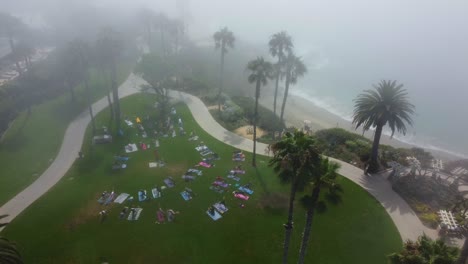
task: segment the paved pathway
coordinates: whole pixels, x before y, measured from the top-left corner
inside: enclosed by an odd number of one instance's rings
[[[85,132],[90,120],[87,110],[77,117],[67,128],[61,148],[57,157],[46,171],[33,183],[0,208],[0,215],[5,214],[10,215],[3,221],[11,221],[36,200],[45,193],[61,179],[73,164],[82,145]],[[403,240],[411,239],[415,240],[419,236],[425,233],[434,238],[438,237],[436,231],[426,228],[420,221],[414,212],[402,198],[392,190],[390,183],[382,175],[370,176],[364,176],[362,170],[342,161],[331,159],[341,164],[340,173],[365,189],[375,197],[384,207],[391,217],[398,229]],[[199,125],[217,139],[225,143],[246,151],[252,151],[253,141],[242,137],[226,130],[215,121],[202,101],[196,97],[179,91],[172,91],[168,94],[175,99],[185,102],[188,106]],[[135,75],[131,74],[128,78],[119,88],[120,98],[139,92],[139,86],[145,82]],[[103,98],[93,105],[93,109],[96,114],[107,107],[107,99]],[[263,154],[268,145],[261,143],[257,143],[258,153]],[[365,221],[372,221],[371,218]]]

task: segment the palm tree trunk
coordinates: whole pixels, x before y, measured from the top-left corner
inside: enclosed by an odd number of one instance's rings
[[[275,86],[274,101],[273,105],[274,115],[276,116],[277,98],[279,83],[280,76],[280,72],[279,68],[281,64],[281,56],[279,56],[278,59],[278,66],[276,74]]]
[[[221,60],[220,71],[219,84],[218,99],[218,110],[220,113],[221,109],[221,98],[223,82],[224,63],[224,54],[225,56],[224,49],[224,41],[221,48]]]
[[[378,156],[378,150],[381,136],[383,128],[383,125],[377,125],[375,133],[374,138],[369,166],[367,170],[367,172],[373,173],[378,171],[379,167]]]
[[[92,130],[92,134],[94,137],[96,130],[95,121],[92,106],[91,93],[89,85],[88,77],[86,75],[84,79],[84,80],[86,92],[87,94],[88,108],[91,120]]]
[[[316,187],[313,189],[312,194],[312,198],[311,203],[306,215],[306,222],[303,235],[303,238],[300,250],[298,264],[303,264],[305,260],[305,257],[306,253],[309,243],[312,224],[313,218],[315,213],[315,209],[318,201],[321,187],[319,182]]]
[[[254,113],[253,128],[253,155],[252,166],[255,167],[256,167],[256,140],[257,140],[256,136],[256,132],[258,116],[258,102],[260,95],[260,80],[257,80],[256,86],[255,105]]]
[[[290,196],[288,214],[288,218],[287,223],[284,225],[285,229],[285,233],[283,257],[282,263],[285,264],[288,262],[288,254],[290,243],[292,233],[293,225],[293,224],[294,202],[297,188],[295,180],[292,181],[291,185]]]
[[[282,105],[281,110],[280,119],[282,123],[284,120],[284,112],[287,100],[289,87],[290,83],[290,73],[288,72],[286,76],[285,89]]]
[[[120,129],[120,108],[118,91],[117,82],[116,77],[117,79],[116,72],[116,66],[115,61],[112,62],[111,73],[111,84],[113,96],[114,106],[114,116],[116,123],[116,130],[119,131]]]

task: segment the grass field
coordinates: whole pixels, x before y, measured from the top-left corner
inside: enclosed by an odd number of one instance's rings
[[[232,184],[224,194],[215,193],[208,188],[217,176],[226,177],[227,171],[237,164],[231,160],[233,148],[211,137],[196,124],[186,106],[178,103],[176,115],[181,117],[187,132],[195,131],[202,141],[221,157],[214,168],[203,169],[203,174],[189,184],[183,181],[180,176],[202,158],[194,148],[199,142],[188,141],[188,135],[160,139],[159,155],[168,163],[166,167],[149,169],[147,163],[154,160],[154,147],[129,154],[128,168],[120,171],[112,171],[113,155],[122,153],[124,144],[141,142],[150,143],[154,140],[138,136],[135,128],[126,127],[124,136],[116,139],[110,145],[85,146],[85,158],[77,161],[69,172],[61,181],[10,224],[1,234],[18,243],[27,263],[100,263],[104,260],[115,263],[278,263],[281,258],[286,212],[288,186],[282,186],[268,165],[268,157],[259,158],[257,170],[249,166],[250,153],[243,165],[247,173],[241,176],[241,184],[251,183],[255,192],[248,201],[242,202],[232,197],[235,181],[225,179]],[[344,192],[341,204],[329,206],[328,211],[315,218],[307,263],[367,263],[371,264],[386,263],[386,255],[400,249],[402,244],[398,231],[382,206],[364,190],[347,179],[340,177]],[[161,186],[166,176],[172,176],[176,182],[176,187],[164,190],[161,198],[140,202],[128,202],[103,206],[96,202],[103,191],[127,192],[136,198],[139,189],[150,191],[156,185]],[[151,115],[154,96],[139,94],[122,100],[123,114],[130,117]],[[306,212],[297,206],[290,254],[292,263],[296,261]],[[214,222],[206,213],[208,206],[224,198],[229,209],[222,219]],[[118,215],[124,206],[143,207],[141,218],[137,221],[119,220]],[[156,224],[156,212],[158,208],[173,209],[180,212],[173,223]],[[186,187],[191,188],[196,194],[191,201],[184,201],[179,193]],[[109,119],[109,112],[103,111],[97,118],[98,126],[105,125]],[[110,211],[107,219],[101,223],[98,212],[104,209]]]
[[[33,107],[31,115],[28,116],[26,112],[20,114],[6,133],[0,145],[0,159],[3,163],[0,167],[0,206],[6,202],[40,176],[55,158],[59,150],[66,129],[69,123],[81,112],[85,109],[86,105],[83,86],[76,87],[76,103],[70,103],[70,94],[67,92],[60,96]],[[108,91],[110,82],[96,71],[92,71],[90,82],[93,101],[102,98]],[[130,63],[120,65],[118,77],[119,84],[126,79],[133,65]]]

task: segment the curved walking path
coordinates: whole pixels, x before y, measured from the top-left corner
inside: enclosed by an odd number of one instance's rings
[[[65,133],[62,145],[56,158],[47,170],[33,183],[14,197],[0,208],[0,215],[6,214],[10,215],[3,221],[10,222],[36,200],[44,194],[62,178],[73,164],[82,146],[85,132],[90,120],[87,109],[70,123]],[[398,229],[403,240],[409,239],[414,240],[424,233],[433,238],[437,238],[437,232],[424,226],[414,212],[404,200],[392,190],[391,185],[382,175],[364,176],[362,170],[347,163],[331,158],[341,165],[339,173],[361,186],[377,199],[381,203],[392,219]],[[197,97],[178,91],[170,91],[169,94],[172,98],[185,102],[189,108],[193,116],[200,126],[218,140],[240,149],[251,152],[253,145],[253,141],[242,137],[226,130],[215,121],[202,101]],[[139,92],[140,85],[146,83],[139,77],[132,73],[119,88],[119,94],[121,98]],[[93,109],[96,114],[107,107],[107,98],[105,97],[93,104]],[[258,152],[262,154],[268,145],[261,143],[257,143]],[[367,222],[373,219],[362,219]]]

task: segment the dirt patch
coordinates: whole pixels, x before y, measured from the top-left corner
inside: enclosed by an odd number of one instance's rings
[[[112,208],[114,203],[110,203],[109,205],[105,206],[102,205],[97,202],[98,198],[96,198],[88,201],[70,221],[66,224],[65,223],[65,228],[69,231],[74,231],[78,226],[86,223],[92,219],[99,219],[99,212],[105,209],[108,213]],[[96,193],[95,197],[99,197],[101,195],[100,193]]]
[[[176,165],[170,165],[172,166],[165,165],[167,166],[167,170],[169,174],[170,175],[174,176],[178,176],[183,175],[186,171],[187,166],[185,165],[186,166],[180,164]]]
[[[237,128],[234,132],[234,133],[243,137],[246,138],[253,140],[253,126],[247,125],[248,126],[244,126]],[[256,128],[257,134],[257,138],[259,138],[266,134],[266,132],[258,127]]]

